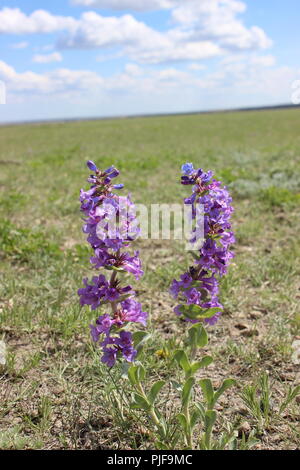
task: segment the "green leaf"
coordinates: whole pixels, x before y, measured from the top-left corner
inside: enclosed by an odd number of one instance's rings
[[[131,366],[128,370],[128,377],[132,385],[136,385],[138,382],[136,374],[137,372],[138,366]]]
[[[282,403],[279,410],[280,415],[288,406],[300,393],[300,384],[293,389],[291,386],[289,389],[287,395],[285,399]]]
[[[152,386],[150,391],[148,395],[148,399],[151,404],[152,405],[153,405],[155,401],[157,396],[161,389],[165,384],[167,382],[163,381],[158,381]]]
[[[140,395],[136,393],[134,395],[134,400],[136,400],[132,403],[131,408],[138,409],[143,409],[146,411],[148,411],[150,409],[150,405],[146,399]]]
[[[214,406],[217,401],[224,392],[231,387],[235,385],[236,385],[236,381],[233,379],[225,379],[222,384],[220,388],[218,389],[214,395],[213,406]]]
[[[146,342],[151,338],[151,334],[150,334],[145,331],[137,331],[132,334],[133,339],[134,347],[137,348],[144,344]]]
[[[128,370],[128,377],[132,385],[135,385],[145,379],[146,372],[142,364],[137,364],[139,365],[131,366]]]
[[[176,350],[174,356],[174,358],[182,369],[187,373],[190,369],[190,363],[186,354],[185,351],[181,350]]]
[[[200,417],[203,422],[205,421],[205,409],[202,403],[198,402],[200,403],[195,403],[195,406],[199,412]]]
[[[138,358],[141,354],[144,346],[147,341],[151,338],[151,334],[148,333],[144,331],[138,331],[133,333],[133,340],[134,346],[137,351],[137,355],[136,358]]]
[[[201,411],[196,407],[193,411],[191,415],[190,424],[191,429],[193,429],[199,420],[200,418],[201,420],[202,415]]]
[[[167,433],[167,426],[166,421],[164,417],[160,411],[156,408],[155,409],[155,413],[159,421],[160,426],[162,429],[165,436]]]
[[[185,433],[186,433],[188,426],[187,419],[186,421],[186,416],[182,413],[181,413],[177,415],[177,418],[184,432]]]
[[[198,332],[197,345],[199,347],[203,347],[207,345],[208,343],[208,336],[205,328],[201,325],[200,324],[201,328],[198,328]]]
[[[195,328],[191,328],[188,330],[189,340],[189,346],[192,348],[196,348],[197,346],[197,336],[198,338],[197,330]]]
[[[216,307],[208,309],[201,308],[200,306],[194,304],[192,305],[180,305],[180,307],[179,311],[185,316],[190,319],[201,319],[210,318],[220,311],[220,307]]]
[[[144,380],[146,375],[146,373],[145,369],[141,363],[139,366],[138,364],[136,375],[138,382],[140,382]]]
[[[195,380],[193,377],[190,377],[185,383],[183,388],[182,395],[182,406],[185,407],[187,406],[190,400],[191,395]]]
[[[200,348],[206,346],[208,343],[208,336],[206,331],[204,327],[201,323],[198,323],[191,327],[188,332],[191,340],[192,344]]]
[[[203,393],[205,400],[207,404],[208,408],[210,408],[213,406],[214,398],[214,392],[211,380],[209,379],[201,379],[199,383]]]
[[[213,361],[213,358],[210,356],[204,356],[201,361],[193,363],[191,367],[191,371],[192,373],[193,374],[199,370],[201,368],[209,366]]]

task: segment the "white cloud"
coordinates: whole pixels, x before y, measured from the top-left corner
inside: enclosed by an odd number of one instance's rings
[[[126,63],[122,72],[108,77],[89,70],[72,70],[65,68],[58,68],[49,72],[18,71],[12,66],[0,61],[0,78],[7,86],[8,98],[22,101],[31,110],[31,103],[35,102],[38,114],[42,108],[38,103],[51,103],[52,109],[59,114],[64,113],[69,102],[75,114],[86,113],[93,108],[96,115],[128,113],[134,108],[134,112],[177,111],[191,109],[205,109],[289,101],[291,82],[299,76],[294,68],[277,66],[275,57],[261,51],[271,46],[271,41],[259,26],[243,23],[243,14],[246,8],[245,2],[233,0],[74,0],[73,2],[84,6],[139,11],[159,9],[170,9],[166,30],[159,31],[129,14],[104,16],[94,11],[86,11],[78,17],[54,15],[44,10],[39,10],[27,15],[17,8],[1,8],[0,13],[0,34],[57,34],[52,46],[40,46],[34,49],[33,61],[39,63],[61,62],[62,57],[60,53],[64,49],[97,49],[97,61],[103,61],[122,58]],[[28,43],[24,41],[10,46],[19,49],[27,47]],[[220,59],[206,64],[205,60],[213,57]],[[178,61],[187,62],[186,66],[176,67]],[[80,108],[74,105],[80,101]],[[47,41],[52,42],[52,36]],[[166,64],[163,70],[161,64]]]
[[[125,65],[125,69],[124,69],[126,74],[133,76],[139,76],[143,75],[143,69],[139,66],[137,64],[129,63]]]
[[[222,54],[222,51],[219,46],[209,41],[180,43],[178,45],[166,40],[164,44],[159,48],[147,47],[149,48],[129,48],[128,53],[136,60],[142,63],[156,64],[160,63],[184,61],[207,59]]]
[[[291,84],[299,75],[300,70],[288,67],[263,67],[255,62],[254,58],[248,64],[245,56],[241,61],[228,61],[227,64],[221,61],[214,72],[207,70],[199,75],[190,70],[180,70],[170,67],[164,69],[128,63],[124,68],[123,72],[104,78],[93,72],[81,70],[58,69],[48,73],[40,74],[29,71],[18,73],[12,66],[0,61],[0,79],[4,81],[7,87],[7,104],[12,107],[14,103],[23,103],[23,119],[45,117],[71,117],[75,115],[96,116],[154,112],[166,112],[226,108],[241,106],[254,106],[260,103],[269,104],[289,102],[291,95]],[[18,112],[21,108],[7,108],[14,109],[13,120],[20,119]],[[36,109],[30,110],[34,103]],[[53,110],[46,113],[46,109]]]
[[[251,63],[257,65],[259,65],[265,67],[271,67],[276,64],[276,59],[274,56],[270,55],[266,55],[262,56],[256,56],[251,58]]]
[[[36,10],[30,15],[26,15],[18,8],[10,8],[4,7],[0,12],[0,34],[22,34],[45,33],[50,33],[66,29],[71,30],[77,23],[76,19],[70,17],[56,16],[44,10]]]
[[[142,22],[138,21],[131,15],[126,15],[119,17],[105,17],[93,12],[85,12],[70,33],[63,36],[59,41],[58,45],[62,48],[97,48],[121,45],[135,44],[139,43],[142,44],[154,39],[162,36]]]
[[[74,92],[80,92],[86,90],[99,90],[103,85],[103,79],[97,73],[84,70],[80,70],[58,69],[44,74],[40,74],[29,71],[18,73],[15,69],[4,62],[0,60],[0,79],[3,80],[7,87],[7,91],[11,93],[21,93],[28,92],[34,94],[54,94]]]
[[[232,19],[239,13],[243,13],[246,9],[246,4],[240,1],[234,0],[189,0],[185,2],[177,2],[177,6],[172,13],[172,17],[175,22],[181,23],[187,25],[193,25],[198,23],[199,19],[206,24],[211,24],[213,19],[218,19],[213,22],[218,23],[222,23],[227,29],[227,21],[232,22]],[[220,20],[223,15],[223,22]]]
[[[272,55],[258,55],[254,53],[248,54],[242,53],[236,54],[228,55],[221,60],[221,66],[229,69],[235,67],[241,67],[245,68],[247,66],[257,66],[263,69],[265,67],[273,67],[276,63],[276,58]]]
[[[28,47],[29,43],[25,41],[21,42],[19,42],[17,43],[11,44],[11,48],[16,49],[24,49]]]
[[[57,47],[62,49],[69,48],[80,49],[117,47],[121,48],[121,53],[132,60],[144,63],[163,63],[188,60],[188,61],[205,59],[227,53],[231,51],[264,49],[270,46],[271,42],[262,29],[256,26],[246,28],[236,15],[245,11],[245,4],[239,1],[232,0],[186,0],[184,7],[179,0],[168,0],[164,2],[157,0],[157,5],[169,4],[175,6],[172,11],[173,27],[165,32],[158,31],[152,28],[128,14],[119,17],[113,16],[108,17],[100,15],[92,11],[84,12],[78,20],[72,17],[57,16],[43,10],[37,10],[28,16],[16,8],[3,8],[0,12],[0,32],[14,34],[63,32],[58,38]],[[133,0],[125,0],[133,4],[139,4]],[[114,2],[115,8],[122,3]]]
[[[118,46],[123,47],[123,54],[128,56],[134,60],[143,63],[159,63],[202,59],[216,56],[221,54],[222,52],[219,46],[210,41],[185,41],[186,34],[184,32],[173,30],[163,33],[154,30],[146,25],[142,22],[138,21],[131,15],[124,15],[120,17],[104,17],[94,12],[86,12],[82,16],[76,27],[69,33],[60,38],[57,46],[62,49],[67,48],[100,48]]]
[[[57,52],[53,52],[55,53],[48,54],[42,55],[44,54],[38,54],[34,55],[32,61],[36,63],[46,64],[54,62],[61,62],[63,59],[61,54]]]
[[[260,103],[265,104],[271,101],[274,103],[289,102],[290,98],[290,94],[291,84],[299,72],[296,68],[284,66],[274,67],[275,61],[272,56],[254,56],[240,55],[239,57],[231,56],[221,61],[216,71],[207,76],[213,85],[213,89],[215,94],[222,92],[227,96],[230,96],[231,102],[237,102],[237,96],[244,97],[244,102],[247,103],[247,99],[253,97],[257,99],[256,105]]]
[[[195,63],[191,63],[191,65],[190,63],[188,67],[190,71],[191,70],[194,71],[205,70],[206,68],[207,67],[203,64]]]
[[[213,41],[217,41],[221,47],[231,49],[263,49],[271,46],[272,42],[261,28],[254,26],[247,28],[238,17],[237,15],[244,12],[246,8],[246,4],[242,2],[234,0],[197,0],[191,0],[183,5],[182,3],[172,11],[172,19],[179,27],[185,31],[190,39],[209,39]]]
[[[138,21],[131,15],[125,15],[121,17],[104,17],[94,12],[84,13],[76,27],[59,42],[60,48],[86,48],[114,46],[118,45],[124,47],[123,52],[131,58],[142,63],[162,63],[187,60],[198,60],[216,56],[229,51],[250,50],[257,50],[270,47],[272,43],[263,30],[257,26],[247,28],[237,16],[245,11],[246,5],[242,2],[234,0],[186,0],[183,5],[179,0],[171,0],[167,2],[139,2],[132,0],[111,2],[113,1],[97,1],[98,6],[110,5],[110,7],[120,8],[130,3],[132,8],[138,5],[156,5],[160,7],[173,6],[172,14],[173,28],[165,32],[159,32]]]

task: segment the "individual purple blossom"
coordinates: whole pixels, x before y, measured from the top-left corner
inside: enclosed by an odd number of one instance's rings
[[[106,296],[106,292],[108,288],[108,283],[104,275],[101,275],[92,277],[92,284],[88,284],[88,280],[86,277],[83,281],[85,287],[78,289],[78,294],[80,297],[80,303],[83,307],[83,305],[90,305],[93,311],[94,310],[99,307],[101,300]]]
[[[180,276],[181,281],[179,283],[182,287],[187,288],[189,287],[193,280],[190,274],[191,273],[185,273]]]
[[[182,166],[182,172],[184,175],[188,175],[192,173],[193,173],[194,170],[193,165],[192,163],[187,163],[183,165]]]
[[[106,292],[105,299],[112,302],[116,301],[120,296],[120,294],[116,288],[109,287]]]
[[[121,303],[122,309],[123,318],[124,322],[129,321],[137,323],[141,323],[144,326],[146,326],[147,317],[147,313],[142,311],[142,307],[140,303],[136,301],[132,298],[128,298]]]
[[[113,323],[113,321],[108,314],[99,317],[96,321],[96,325],[90,325],[91,333],[92,338],[94,342],[98,342],[100,335],[104,333],[107,335],[108,334]]]
[[[187,304],[194,304],[199,305],[201,296],[201,294],[196,288],[192,288],[192,289],[185,290],[184,295],[187,299]]]
[[[121,355],[125,360],[129,362],[133,362],[138,352],[134,348],[132,334],[129,332],[122,330],[117,337],[113,337],[107,336],[101,344],[102,348],[103,354],[101,361],[109,367],[113,367],[119,355]]]
[[[97,167],[94,162],[89,160],[87,163],[88,168],[92,171],[97,171]]]
[[[102,352],[103,350],[103,356],[102,354],[101,362],[105,364],[109,367],[113,367],[115,364],[117,358],[117,354],[118,350],[115,348],[109,347],[111,348],[103,347]]]
[[[136,356],[137,352],[134,348],[133,345],[132,334],[129,332],[125,331],[121,331],[120,334],[119,339],[117,339],[116,343],[119,349],[120,349],[123,356],[128,362],[132,362]]]
[[[204,224],[204,242],[195,257],[195,265],[190,267],[188,271],[180,276],[180,281],[173,280],[169,291],[173,297],[182,301],[181,305],[176,306],[174,310],[177,315],[182,315],[181,308],[184,303],[190,306],[196,305],[205,311],[214,308],[220,308],[220,312],[215,312],[214,316],[204,319],[205,323],[212,325],[217,322],[223,308],[218,299],[219,283],[218,278],[226,274],[230,262],[234,255],[230,250],[230,246],[236,241],[231,228],[230,220],[233,210],[231,197],[225,186],[221,182],[214,179],[211,171],[206,172],[201,169],[194,169],[193,163],[187,163],[182,166],[181,184],[192,186],[192,194],[184,200],[185,205],[192,205],[192,218],[197,220],[197,206],[201,204],[204,208],[203,220]],[[191,242],[196,242],[196,229],[194,228],[191,235]],[[186,318],[187,321],[194,323],[200,321]]]
[[[138,281],[142,275],[143,277],[143,271],[141,268],[141,262],[139,258],[139,253],[137,250],[134,255],[134,256],[130,257],[127,253],[125,257],[124,255],[120,264],[126,271],[133,274]]]
[[[131,323],[139,323],[146,326],[147,313],[142,311],[141,304],[134,300],[134,292],[131,285],[122,286],[118,277],[119,272],[126,272],[131,274],[138,280],[143,274],[139,254],[136,250],[132,255],[129,251],[125,251],[138,236],[140,232],[136,217],[135,208],[130,196],[117,196],[113,191],[123,189],[124,184],[112,184],[112,180],[119,176],[119,172],[113,165],[102,172],[93,161],[89,160],[87,164],[88,168],[95,173],[89,176],[88,181],[91,185],[90,189],[80,191],[81,210],[85,216],[83,230],[93,251],[90,261],[93,269],[105,269],[111,271],[111,277],[107,278],[102,274],[93,277],[90,282],[86,277],[83,281],[84,287],[78,289],[81,306],[88,305],[93,310],[111,305],[111,314],[107,313],[99,316],[94,324],[90,325],[91,338],[97,344],[102,337],[100,344],[103,353],[101,361],[109,367],[113,367],[117,360],[122,357],[129,362],[133,362],[138,352],[134,349],[132,334],[124,329]]]

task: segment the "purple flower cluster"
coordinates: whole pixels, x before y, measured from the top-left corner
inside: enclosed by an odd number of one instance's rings
[[[147,314],[142,311],[141,304],[134,300],[134,292],[131,285],[121,286],[120,281],[117,276],[119,272],[127,272],[133,274],[137,280],[143,275],[138,251],[131,255],[128,251],[121,251],[137,238],[139,231],[134,205],[129,196],[123,197],[117,195],[112,191],[124,188],[122,184],[113,184],[112,180],[119,175],[119,171],[113,166],[104,171],[99,170],[93,161],[87,161],[87,167],[94,172],[87,180],[92,185],[88,191],[80,190],[81,210],[85,216],[83,232],[87,234],[87,239],[93,250],[93,255],[90,259],[92,266],[97,269],[103,268],[112,272],[109,280],[102,274],[93,277],[90,283],[86,277],[83,281],[84,287],[78,290],[81,306],[88,305],[94,310],[102,306],[111,305],[111,314],[106,313],[97,318],[95,325],[90,325],[92,339],[97,342],[102,339],[100,343],[103,353],[101,361],[111,367],[115,364],[117,358],[123,357],[129,362],[133,361],[137,353],[133,345],[132,334],[124,329],[128,323],[132,322],[146,325]]]
[[[207,324],[215,324],[221,314],[222,306],[218,300],[219,283],[217,277],[226,274],[228,266],[234,255],[229,248],[235,241],[234,235],[231,230],[230,218],[233,211],[231,204],[232,200],[226,188],[218,181],[214,179],[211,171],[205,172],[201,169],[194,169],[192,162],[182,166],[181,184],[186,185],[192,185],[192,195],[184,200],[184,204],[192,206],[192,218],[196,219],[197,205],[201,204],[204,209],[203,221],[204,225],[204,243],[198,252],[194,253],[195,265],[189,268],[189,271],[181,275],[179,281],[173,280],[170,290],[172,297],[181,299],[184,305],[200,307],[199,311],[207,309],[214,309],[214,315],[208,318],[201,316]],[[182,304],[175,307],[175,312],[179,315],[183,313]],[[197,322],[201,320],[186,318],[187,321]]]

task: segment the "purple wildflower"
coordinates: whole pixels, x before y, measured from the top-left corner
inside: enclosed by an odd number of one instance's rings
[[[93,161],[87,161],[87,167],[95,173],[88,178],[91,187],[88,191],[80,190],[81,211],[86,215],[82,231],[87,234],[87,240],[93,250],[93,254],[90,259],[93,268],[98,269],[104,268],[113,271],[109,280],[102,274],[93,277],[90,282],[86,277],[83,281],[84,287],[78,290],[81,305],[89,305],[92,310],[111,304],[111,314],[106,313],[98,317],[95,324],[90,325],[90,330],[93,341],[97,343],[102,338],[101,346],[103,354],[101,361],[109,367],[113,366],[118,358],[122,357],[127,361],[131,362],[135,359],[137,352],[133,346],[131,333],[121,329],[131,323],[141,323],[144,327],[146,324],[147,314],[142,311],[141,304],[135,301],[133,297],[135,294],[131,285],[122,286],[117,276],[118,271],[128,272],[138,279],[143,275],[138,251],[131,255],[128,251],[123,251],[139,234],[134,205],[129,195],[125,197],[114,194],[113,190],[119,190],[123,188],[124,184],[112,184],[112,180],[119,175],[119,171],[113,166],[102,172]]]
[[[197,204],[204,205],[204,242],[196,258],[195,266],[190,267],[189,271],[180,276],[181,281],[173,280],[170,289],[171,295],[175,298],[179,298],[187,305],[196,305],[204,309],[221,308],[213,317],[205,318],[204,322],[212,325],[217,322],[223,307],[218,301],[218,278],[226,274],[230,262],[234,255],[229,249],[235,241],[234,235],[231,229],[230,219],[233,209],[231,205],[232,199],[229,194],[226,187],[222,186],[221,182],[214,179],[211,171],[205,172],[201,169],[194,169],[193,163],[187,163],[182,166],[181,184],[186,185],[192,185],[192,194],[184,200],[185,204],[192,206],[192,218],[196,220]],[[174,310],[177,315],[182,315],[179,304]],[[195,241],[195,228],[190,242]],[[192,320],[186,317],[186,320],[194,323],[201,320]]]

